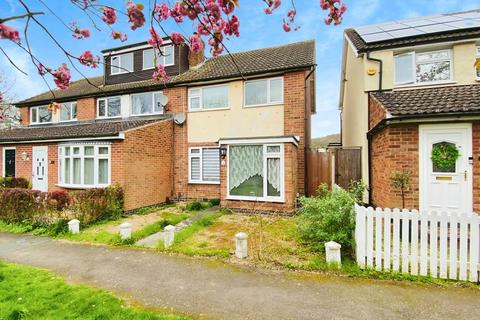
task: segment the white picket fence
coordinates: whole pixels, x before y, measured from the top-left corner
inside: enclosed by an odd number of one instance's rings
[[[355,234],[357,263],[363,268],[374,268],[379,271],[391,271],[418,275],[477,282],[479,278],[480,267],[479,263],[480,239],[479,235],[480,217],[475,213],[467,214],[424,212],[394,209],[367,208],[356,205],[356,227]]]

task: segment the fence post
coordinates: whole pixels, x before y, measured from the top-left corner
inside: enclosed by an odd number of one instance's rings
[[[171,247],[173,245],[174,241],[174,236],[175,228],[173,225],[169,225],[164,228],[165,233],[164,240],[164,247],[167,248]]]
[[[365,225],[365,208],[355,204],[356,223],[355,230],[356,255],[358,265],[363,268],[365,267],[365,238],[366,234]]]
[[[131,238],[132,226],[132,224],[127,222],[120,224],[120,236],[122,240],[126,240]]]
[[[80,231],[80,221],[76,219],[75,219],[68,221],[68,228],[70,233],[74,234],[78,234]]]

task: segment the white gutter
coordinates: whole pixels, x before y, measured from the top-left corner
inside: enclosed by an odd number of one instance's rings
[[[124,132],[120,132],[117,136],[94,137],[79,138],[64,138],[56,139],[38,140],[16,141],[4,142],[0,142],[0,145],[21,144],[36,143],[42,143],[61,142],[82,141],[87,141],[108,140],[124,140],[125,136]]]

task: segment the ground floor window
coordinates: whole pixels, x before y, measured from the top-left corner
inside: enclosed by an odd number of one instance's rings
[[[96,187],[104,187],[110,185],[111,159],[111,146],[108,144],[74,144],[70,145],[61,145],[58,150],[59,160],[59,185],[67,187],[77,187],[81,188]]]
[[[205,147],[201,148],[189,148],[189,183],[195,183],[216,184],[220,183],[220,165],[219,148],[210,148]]]
[[[229,160],[228,179],[229,197],[233,199],[258,200],[274,200],[281,201],[283,198],[283,184],[284,158],[283,145],[279,144],[275,145],[245,145],[229,146]]]

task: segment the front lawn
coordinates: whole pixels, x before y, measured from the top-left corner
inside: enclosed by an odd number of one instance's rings
[[[84,286],[66,284],[63,279],[49,272],[39,269],[0,262],[0,319],[149,319],[176,320],[188,318],[162,314],[134,307],[129,306],[113,295],[105,291]]]

